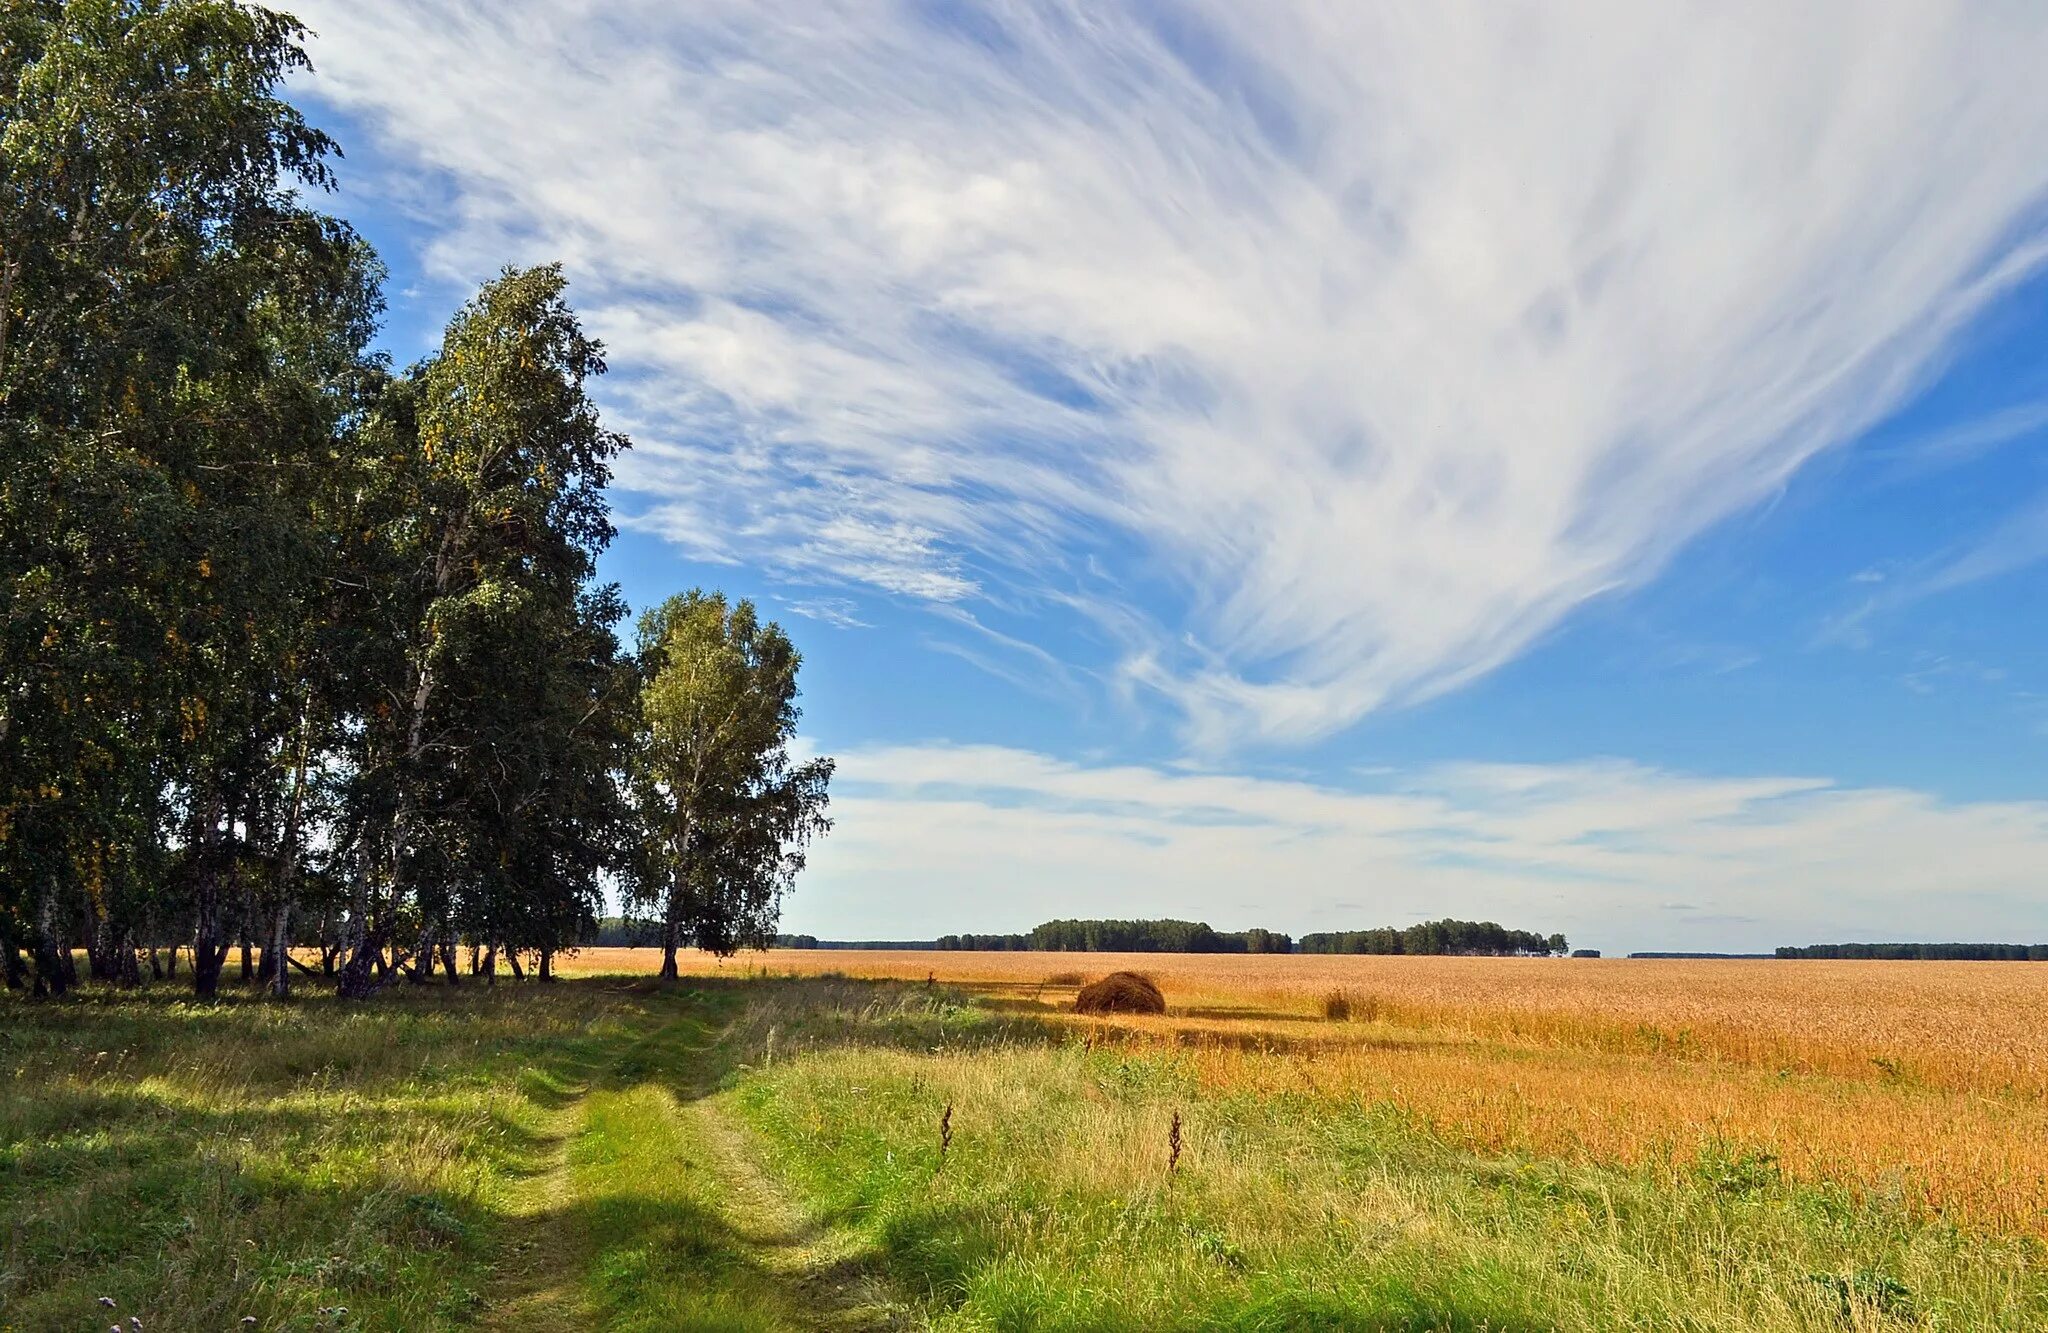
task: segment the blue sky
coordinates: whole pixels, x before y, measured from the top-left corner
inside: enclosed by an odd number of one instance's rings
[[[1727,6],[1685,17],[1654,9],[1379,7],[1351,14],[1199,4],[689,6],[314,0],[316,73],[299,93],[348,151],[338,207],[375,242],[393,272],[386,342],[401,362],[429,349],[451,307],[501,264],[560,259],[614,366],[600,397],[635,443],[614,496],[624,531],[605,564],[636,607],[697,583],[756,598],[806,651],[806,742],[841,759],[834,830],[787,908],[788,928],[844,938],[1023,928],[1052,915],[1180,915],[1304,932],[1453,914],[1566,933],[1592,947],[1736,949],[1845,938],[2048,938],[2048,155],[2048,19],[2023,7]]]

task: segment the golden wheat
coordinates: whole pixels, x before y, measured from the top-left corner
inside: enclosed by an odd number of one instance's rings
[[[692,958],[695,973],[821,973],[948,982],[977,990],[992,1003],[1091,1028],[1100,1037],[1181,1046],[1209,1086],[1388,1102],[1424,1119],[1446,1138],[1477,1147],[1635,1164],[1691,1163],[1707,1152],[1769,1152],[1792,1176],[1900,1198],[1974,1222],[2048,1233],[2048,966],[1985,963],[1138,955],[778,950],[726,960]],[[1068,1015],[1077,962],[1089,977],[1126,967],[1155,977],[1170,1004],[1168,1015],[1094,1020]],[[575,964],[585,971],[651,971],[653,950],[589,950]],[[1350,1021],[1326,1020],[1328,996],[1344,995]]]
[[[1321,1016],[1323,997],[1340,989],[1390,1023],[1547,1045],[1730,1061],[1767,1069],[2048,1098],[2048,966],[2018,963],[1719,960],[1568,960],[1360,956],[975,953],[896,951],[770,950],[723,961],[697,955],[692,971],[823,973],[960,983],[1013,997],[1061,991],[1047,979],[1080,965],[1090,977],[1127,967],[1156,977],[1174,1014],[1195,1024],[1302,1023]],[[659,961],[653,950],[588,950],[575,963],[583,971],[646,971]]]

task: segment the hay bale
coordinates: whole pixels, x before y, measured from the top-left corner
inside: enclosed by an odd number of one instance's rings
[[[1076,997],[1075,1011],[1084,1014],[1133,1013],[1140,1014],[1164,1014],[1165,1005],[1162,993],[1150,978],[1136,972],[1118,971],[1081,988]]]

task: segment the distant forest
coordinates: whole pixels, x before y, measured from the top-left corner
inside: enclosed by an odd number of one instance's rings
[[[1299,937],[1259,928],[1223,933],[1204,923],[1179,920],[1059,920],[1046,922],[1025,933],[951,934],[928,940],[822,940],[812,935],[780,934],[773,941],[780,948],[959,951],[1124,952],[1246,954],[1294,953],[1309,954],[1519,956],[1559,956],[1571,953],[1565,937],[1507,929],[1495,923],[1446,919],[1406,927],[1306,934]],[[2048,961],[2048,944],[1950,943],[1844,943],[1778,947],[1774,953],[1633,952],[1634,959],[1831,959],[2006,961]],[[600,923],[592,944],[611,947],[653,944],[659,939],[658,922],[608,916]],[[1572,956],[1598,957],[1598,951],[1581,950]]]
[[[2048,944],[1948,943],[1845,943],[1778,947],[1775,957],[1783,959],[1942,960],[1975,961],[2048,961]]]
[[[1143,920],[1069,919],[1046,922],[1025,933],[944,935],[934,940],[820,940],[812,935],[776,935],[777,947],[957,951],[1122,952],[1237,954],[1336,954],[1526,956],[1564,955],[1570,950],[1564,935],[1511,930],[1492,922],[1467,922],[1448,918],[1409,927],[1307,934],[1298,940],[1286,933],[1257,928],[1233,932],[1219,932],[1206,923],[1171,919]],[[654,925],[616,917],[603,920],[594,943],[608,947],[651,943]]]
[[[1534,956],[1564,955],[1570,951],[1566,937],[1561,934],[1542,935],[1532,932],[1507,929],[1494,922],[1469,922],[1448,918],[1399,929],[1388,927],[1364,931],[1305,934],[1299,942],[1298,952],[1319,954]]]
[[[1309,933],[1296,939],[1285,933],[1257,928],[1235,932],[1218,932],[1205,923],[1176,920],[1058,920],[1044,923],[1025,934],[943,936],[928,946],[940,950],[1024,950],[1054,952],[1149,952],[1271,954],[1285,953],[1334,954],[1528,956],[1563,955],[1570,950],[1564,935],[1511,930],[1492,922],[1470,922],[1447,918],[1404,928],[1389,927],[1358,931]],[[788,947],[805,947],[794,936]]]
[[[1238,932],[1218,932],[1206,923],[1171,919],[1144,920],[1064,919],[1045,922],[1026,934],[988,935],[961,934],[940,937],[933,947],[943,950],[1003,950],[1067,952],[1264,953],[1292,953],[1295,941],[1287,934],[1257,928]]]

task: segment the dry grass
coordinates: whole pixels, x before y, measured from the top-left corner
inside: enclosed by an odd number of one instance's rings
[[[1088,955],[1092,974],[1136,964],[1157,979],[1170,1009],[1164,1017],[1119,1017],[1106,1029],[1132,1042],[1187,1047],[1207,1085],[1397,1103],[1457,1142],[1577,1159],[1642,1164],[1721,1150],[1770,1153],[1793,1178],[1833,1182],[2003,1228],[2048,1234],[2048,968],[2030,964],[1660,960],[1539,960],[1274,956]],[[1003,1006],[1102,1029],[1105,1022],[1058,1014],[1071,995],[1049,988],[1044,954],[775,950],[725,961],[695,959],[698,972],[838,973],[964,983]],[[578,970],[651,971],[651,950],[586,952]]]

